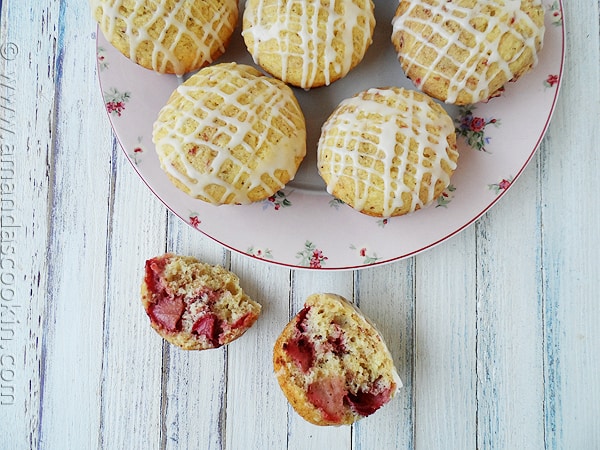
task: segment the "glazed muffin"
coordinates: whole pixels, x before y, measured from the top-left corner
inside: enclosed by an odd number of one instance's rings
[[[265,76],[250,66],[227,63],[203,68],[176,89],[160,112],[153,129],[153,138],[162,168],[177,187],[192,196],[212,204],[246,204],[268,198],[282,188],[293,178],[306,152],[306,133],[304,116],[291,89],[281,81]]]
[[[236,26],[239,12],[237,0],[89,0],[93,15],[106,39],[124,55],[143,67],[162,73],[168,73],[180,75],[196,70],[212,62],[224,53]]]
[[[542,47],[544,32],[544,11],[540,0],[458,0],[454,1],[438,0],[422,0],[410,1],[402,0],[393,19],[392,41],[398,53],[398,57],[403,70],[419,89],[444,102],[460,105],[471,104],[489,99],[509,81],[515,81],[537,64],[539,51]]]
[[[335,425],[350,424],[373,413],[388,402],[402,385],[396,370],[390,353],[382,337],[370,321],[356,308],[342,297],[335,294],[316,294],[309,296],[303,308],[289,323],[275,342],[273,360],[277,380],[284,394],[296,412],[306,420],[317,425]]]
[[[319,0],[291,0],[282,2],[278,0],[248,0],[243,18],[243,36],[247,47],[255,62],[272,75],[292,85],[306,89],[330,84],[343,77],[361,61],[372,41],[372,36],[375,23],[373,4],[371,0],[337,0],[333,1]]]
[[[165,254],[146,261],[141,291],[143,305],[154,330],[167,341],[186,350],[201,350],[215,348],[228,344],[242,335],[256,322],[262,307],[246,295],[240,286],[238,277],[220,266],[214,266],[200,262],[196,258],[169,254]]]
[[[457,165],[458,156],[454,123],[444,109],[424,93],[390,86],[390,88],[372,88],[342,102],[324,124],[318,144],[317,160],[319,173],[327,185],[327,191],[340,200],[364,214],[380,217],[398,216],[413,212],[430,204],[448,187],[452,175]]]

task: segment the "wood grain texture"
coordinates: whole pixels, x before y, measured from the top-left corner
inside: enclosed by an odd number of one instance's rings
[[[108,226],[110,231],[108,253],[108,280],[103,319],[104,327],[104,340],[102,356],[101,413],[101,427],[98,444],[102,448],[133,448],[137,446],[150,449],[160,447],[161,427],[147,427],[151,423],[161,423],[162,352],[163,341],[151,328],[140,301],[140,288],[144,272],[144,260],[165,251],[166,213],[161,204],[149,194],[145,186],[133,172],[123,153],[115,142],[113,148],[113,173],[114,187],[112,192]],[[124,221],[120,219],[128,214],[145,219],[137,221]],[[128,416],[125,424],[122,412],[127,410],[136,412]],[[139,235],[146,236],[140,241]]]
[[[58,79],[54,56],[58,37],[59,2],[47,2],[43,7],[31,8],[4,1],[1,9],[0,44],[3,56],[0,60],[0,142],[2,187],[1,191],[1,249],[0,357],[0,448],[20,448],[35,447],[39,444],[42,382],[42,343],[46,333],[44,329],[45,311],[49,286],[47,253],[51,218],[51,180],[54,176],[52,161],[55,148],[56,128],[54,95]],[[23,25],[34,23],[36,28]]]
[[[48,224],[49,239],[47,256],[48,286],[44,315],[44,330],[42,339],[40,429],[39,444],[48,448],[59,448],[66,442],[77,448],[90,448],[98,445],[100,426],[100,399],[103,341],[107,254],[106,250],[109,203],[106,196],[111,189],[111,145],[104,146],[104,151],[91,151],[101,142],[107,144],[107,132],[102,136],[81,130],[97,130],[97,123],[104,123],[105,115],[97,95],[97,87],[87,83],[78,86],[77,95],[72,95],[73,80],[95,77],[96,62],[93,52],[81,52],[71,42],[82,42],[92,46],[91,22],[85,13],[59,2],[52,2],[58,17],[44,17],[52,20],[56,35],[51,38],[54,42],[53,57],[43,62],[43,69],[55,72],[55,83],[53,120],[48,124],[53,128],[52,152],[48,161],[51,172],[48,197],[51,206]],[[36,28],[22,23],[22,28]],[[80,27],[83,22],[88,28]]]
[[[599,127],[600,107],[600,3],[576,0],[563,4],[567,26],[567,57],[561,93],[550,128],[532,162],[498,204],[469,229],[423,254],[395,263],[349,272],[316,272],[287,269],[231,253],[171,215],[139,179],[116,142],[105,113],[96,74],[94,25],[85,2],[4,0],[0,5],[0,142],[2,153],[1,218],[18,226],[1,228],[0,313],[0,449],[298,449],[546,449],[600,449],[600,305],[597,289],[600,215],[593,201],[600,185]],[[291,409],[275,380],[271,362],[274,339],[311,293],[336,292],[356,303],[379,327],[389,345],[404,384],[394,400],[372,416],[350,427],[322,428],[306,423]],[[144,260],[166,251],[192,255],[235,271],[243,288],[263,306],[263,314],[253,328],[228,347],[208,352],[184,352],[164,342],[150,327],[138,298]]]
[[[417,257],[415,264],[414,357],[414,406],[415,448],[476,448],[477,421],[476,416],[476,267],[476,253],[474,231],[472,226],[442,246],[437,247]]]
[[[600,272],[598,260],[600,217],[593,203],[594,194],[597,190],[600,161],[598,150],[600,135],[597,119],[600,115],[599,3],[577,0],[564,3],[567,26],[567,43],[564,82],[553,122],[540,150],[543,157],[540,165],[542,237],[542,256],[545,374],[545,443],[547,449],[574,448],[600,448],[600,410],[598,406],[600,395],[600,334],[598,323],[600,319],[598,287]]]
[[[187,352],[169,345],[164,349],[168,356],[167,365],[163,369],[166,376],[164,390],[166,394],[165,412],[163,427],[166,432],[163,441],[167,449],[197,448],[200,442],[205,449],[221,449],[225,446],[228,357],[227,349],[223,348],[201,352]],[[169,229],[168,250],[180,254],[193,256],[209,264],[219,264],[229,269],[229,252],[170,214],[169,219]]]
[[[476,324],[477,374],[477,445],[481,448],[513,448],[526,449],[543,448],[544,435],[543,412],[540,407],[543,403],[543,349],[540,245],[541,239],[538,180],[536,168],[537,158],[514,183],[506,199],[485,215],[476,225],[477,259],[476,275],[477,285]],[[520,201],[510,201],[519,197]]]
[[[415,445],[414,438],[414,416],[415,398],[414,394],[415,380],[414,376],[415,320],[414,314],[415,306],[415,258],[390,264],[383,271],[379,268],[370,268],[355,273],[355,294],[356,302],[362,312],[374,322],[384,338],[391,353],[403,385],[391,402],[371,416],[361,420],[354,427],[352,448],[359,449],[381,448],[413,449]]]
[[[228,346],[228,358],[226,428],[226,448],[250,448],[271,449],[286,448],[287,436],[287,403],[282,394],[278,395],[279,388],[273,374],[271,350],[275,342],[280,327],[287,323],[289,315],[290,287],[291,274],[289,269],[255,261],[237,254],[231,254],[231,270],[238,274],[248,295],[262,305],[261,316],[254,326],[239,339]]]

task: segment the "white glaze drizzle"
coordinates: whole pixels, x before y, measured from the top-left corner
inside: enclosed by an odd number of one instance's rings
[[[169,134],[154,142],[161,157],[161,165],[166,172],[187,187],[191,196],[200,197],[215,204],[220,204],[233,193],[233,203],[240,204],[252,203],[247,193],[261,185],[268,193],[272,190],[260,177],[266,174],[279,184],[278,189],[285,187],[274,174],[278,170],[285,170],[293,180],[296,170],[296,157],[304,157],[306,150],[305,128],[298,128],[287,115],[302,116],[301,110],[291,107],[291,90],[282,84],[274,86],[272,80],[263,76],[246,77],[244,89],[235,88],[231,94],[224,92],[233,88],[232,78],[238,78],[235,62],[202,69],[199,74],[223,70],[230,72],[228,76],[221,79],[209,88],[196,84],[192,78],[177,88],[178,94],[184,98],[189,108],[175,109],[173,105],[167,104],[160,113],[175,113],[179,115],[175,124],[169,128]],[[288,137],[276,130],[281,139],[262,158],[256,155],[268,139],[274,127],[265,117],[281,117],[295,133]],[[187,143],[210,149],[216,155],[204,171],[200,172],[190,162],[184,148]],[[225,148],[211,141],[198,138],[206,127],[218,127],[217,134],[225,134],[230,138]],[[218,176],[220,168],[228,160],[240,168],[232,183],[226,182]],[[198,96],[198,92],[203,90],[218,94],[222,99],[221,105],[213,110],[206,108],[204,96]],[[257,167],[249,168],[228,150],[240,145]],[[250,104],[242,104],[238,98],[260,84],[269,84],[269,89],[259,91]],[[212,199],[205,190],[210,185],[219,185],[226,191],[220,199]],[[197,129],[185,135],[180,131],[186,123],[195,123]],[[253,147],[243,140],[249,134],[256,134],[258,143]],[[222,110],[233,106],[239,111],[235,117],[226,116]],[[176,160],[184,166],[185,172],[181,173],[172,165]],[[244,174],[247,178],[243,188],[236,188],[236,184]],[[262,121],[266,127],[260,132],[255,125]],[[201,119],[194,113],[201,109],[206,115]],[[163,148],[173,148],[167,157],[163,152]],[[155,134],[162,125],[157,121],[154,125]],[[217,126],[217,121],[227,121],[227,126]]]
[[[447,186],[451,177],[442,169],[442,160],[454,171],[456,164],[449,156],[448,151],[447,137],[455,132],[454,124],[448,115],[435,121],[427,115],[430,108],[426,103],[415,98],[414,91],[404,90],[403,102],[407,105],[407,112],[391,105],[397,104],[399,90],[372,88],[342,102],[324,125],[318,145],[319,165],[328,164],[320,171],[331,174],[327,186],[327,191],[332,194],[341,176],[349,176],[343,171],[350,169],[354,184],[354,209],[363,210],[369,196],[369,189],[376,189],[375,185],[370,182],[373,178],[383,178],[383,217],[389,217],[397,209],[404,207],[402,195],[405,191],[411,194],[411,204],[408,211],[414,211],[434,201],[434,188],[439,179]],[[377,142],[378,155],[370,155],[372,161],[371,168],[360,163],[360,158],[365,155],[357,150],[360,144]],[[415,170],[414,176],[417,188],[413,191],[403,183],[403,174],[408,166],[413,166]],[[431,174],[426,201],[419,199],[419,189],[425,173]],[[418,144],[418,160],[416,164],[408,160],[408,144],[411,140]],[[356,120],[359,112],[366,115],[373,114],[378,116],[376,134],[372,132],[373,124],[368,120]],[[440,135],[436,139],[439,144],[432,144],[427,126],[440,127]],[[335,128],[335,145],[327,145],[328,134]],[[383,165],[383,174],[376,170],[372,166],[376,161],[381,161]],[[364,171],[369,175],[364,182],[359,179],[358,171]],[[407,137],[404,145],[399,144],[397,137],[400,133]],[[327,163],[322,156],[326,150],[332,153]],[[426,158],[424,154],[426,147],[433,156]],[[391,172],[398,168],[397,176]],[[424,165],[427,158],[432,163]],[[380,101],[376,101],[374,97],[379,97]]]
[[[528,15],[520,9],[521,0],[478,0],[473,8],[462,7],[451,1],[424,2],[412,1],[408,9],[400,16],[395,17],[392,22],[394,34],[401,31],[412,33],[419,44],[419,48],[428,47],[434,49],[437,54],[436,59],[427,66],[421,64],[410,55],[419,53],[419,49],[412,49],[400,55],[406,64],[404,71],[408,72],[414,65],[426,70],[426,75],[416,82],[419,87],[425,84],[431,76],[447,77],[435,69],[439,62],[444,58],[449,58],[458,69],[450,80],[446,102],[454,104],[460,91],[469,92],[476,101],[486,99],[494,93],[489,91],[488,84],[499,72],[503,72],[507,80],[514,79],[514,74],[508,65],[520,57],[528,48],[534,57],[533,66],[538,62],[536,43],[536,39],[542,40],[545,31],[544,26],[538,27]],[[489,40],[489,33],[476,30],[468,21],[478,17],[485,17],[488,21],[487,31],[498,27],[501,36],[508,32],[524,43],[522,49],[509,61],[505,61],[500,54],[498,46],[499,39]],[[451,46],[455,45],[469,53],[474,50],[460,42],[459,35],[464,29],[476,37],[475,51],[485,57],[488,66],[497,62],[497,70],[486,74],[476,75],[477,61],[469,57],[462,62],[452,57],[449,51]],[[419,5],[431,10],[431,18],[426,21],[409,15]],[[534,32],[530,37],[522,36],[511,24],[522,22]],[[423,29],[430,28],[431,32],[425,36],[411,31],[406,24],[410,22],[420,25]],[[437,34],[447,41],[443,48],[437,48],[429,42],[429,38]],[[459,24],[458,30],[452,34],[442,26],[446,18]],[[503,8],[503,14],[490,15],[481,11],[488,7]],[[474,75],[479,78],[477,86],[473,89],[468,89],[467,82]],[[432,19],[438,16],[445,18],[437,23]],[[534,5],[541,5],[541,0],[534,0]]]
[[[281,2],[270,0],[259,0],[254,6],[248,0],[244,15],[244,23],[249,23],[242,32],[243,36],[251,35],[254,44],[249,50],[256,64],[261,64],[259,55],[267,51],[264,44],[272,40],[277,41],[279,50],[276,55],[281,57],[281,79],[285,82],[289,81],[287,77],[291,56],[299,56],[302,60],[300,87],[307,89],[313,85],[321,66],[326,86],[332,82],[332,71],[343,77],[351,70],[354,50],[364,52],[372,42],[369,24],[374,22],[371,0],[365,3],[366,7],[361,7],[352,0],[308,0],[304,1],[292,0],[284,2],[285,11],[282,15],[275,12],[276,22],[268,23],[265,12],[269,9],[278,9]],[[361,17],[365,22],[363,38],[357,50],[353,44],[353,28],[359,25]],[[300,52],[296,55],[291,54],[292,36],[300,37]],[[319,32],[320,27],[319,18],[322,12],[328,18],[323,25],[325,33]],[[344,14],[335,13],[335,3],[343,2]],[[335,40],[341,40],[342,44],[339,51],[334,48]],[[323,47],[323,56],[319,55],[318,49]],[[314,9],[312,13],[308,13],[309,7]],[[337,29],[340,33],[337,37],[335,33]]]
[[[165,7],[165,1],[145,0],[134,0],[134,11],[127,16],[120,12],[120,8],[126,3],[132,4],[123,0],[89,0],[93,13],[98,8],[102,8],[103,16],[100,21],[100,27],[108,40],[112,42],[112,37],[118,32],[125,32],[129,45],[128,57],[135,62],[138,49],[143,43],[148,41],[152,43],[152,69],[161,73],[165,73],[168,63],[172,65],[175,74],[182,75],[186,72],[186,68],[175,56],[174,50],[184,35],[193,42],[194,57],[193,66],[198,67],[212,62],[211,50],[215,42],[220,43],[219,50],[222,54],[225,50],[224,43],[220,35],[224,27],[231,28],[226,32],[231,35],[235,24],[230,24],[226,17],[234,10],[237,18],[237,0],[226,0],[216,3],[217,9],[221,3],[221,10],[213,14],[209,21],[202,27],[203,35],[199,36],[189,31],[185,22],[176,19],[181,13],[186,20],[191,19],[198,21],[194,13],[195,1],[175,1],[170,11]],[[153,24],[160,19],[164,20],[164,26],[158,39],[151,38],[147,29],[138,27],[134,22],[137,16],[137,12],[147,8],[146,4],[151,4],[155,9],[147,25]],[[166,31],[173,28],[177,29],[177,35],[167,46],[165,43]],[[126,25],[124,30],[117,29],[117,19],[122,19]]]

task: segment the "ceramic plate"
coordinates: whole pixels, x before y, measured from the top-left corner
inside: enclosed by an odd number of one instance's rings
[[[181,80],[175,76],[157,74],[136,65],[121,55],[98,32],[97,41],[98,70],[102,94],[112,126],[125,153],[135,169],[155,195],[175,214],[194,228],[230,249],[268,262],[296,268],[329,269],[353,269],[395,261],[428,249],[465,229],[497,202],[516,180],[532,157],[546,130],[557,99],[564,60],[564,28],[560,1],[546,1],[546,32],[544,44],[537,67],[516,83],[509,83],[501,96],[484,103],[462,108],[444,106],[455,121],[458,135],[460,158],[458,167],[447,190],[429,207],[406,216],[387,219],[378,219],[360,214],[328,195],[316,169],[316,145],[322,124],[341,100],[370,87],[399,86],[414,89],[412,83],[404,76],[390,40],[392,18],[397,4],[388,0],[375,0],[377,24],[373,43],[361,64],[346,77],[329,86],[308,91],[294,89],[306,116],[308,132],[307,155],[294,181],[268,200],[247,206],[213,206],[190,197],[173,186],[161,169],[151,140],[152,126],[159,111]],[[217,62],[253,63],[245,47],[238,28],[226,53]]]

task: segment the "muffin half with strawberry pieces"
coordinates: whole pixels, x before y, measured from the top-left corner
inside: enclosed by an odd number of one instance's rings
[[[260,314],[261,306],[246,295],[239,285],[239,279],[236,275],[220,266],[215,266],[200,262],[194,257],[176,255],[169,253],[146,260],[145,273],[141,289],[143,306],[155,331],[169,342],[186,350],[201,350],[215,348],[228,344],[242,335],[254,324]]]
[[[284,394],[296,412],[306,420],[317,425],[337,425],[350,424],[373,413],[390,401],[402,384],[393,363],[392,357],[382,337],[370,321],[355,307],[341,296],[334,294],[315,294],[308,297],[303,308],[287,325],[275,343],[273,361],[276,377]]]

